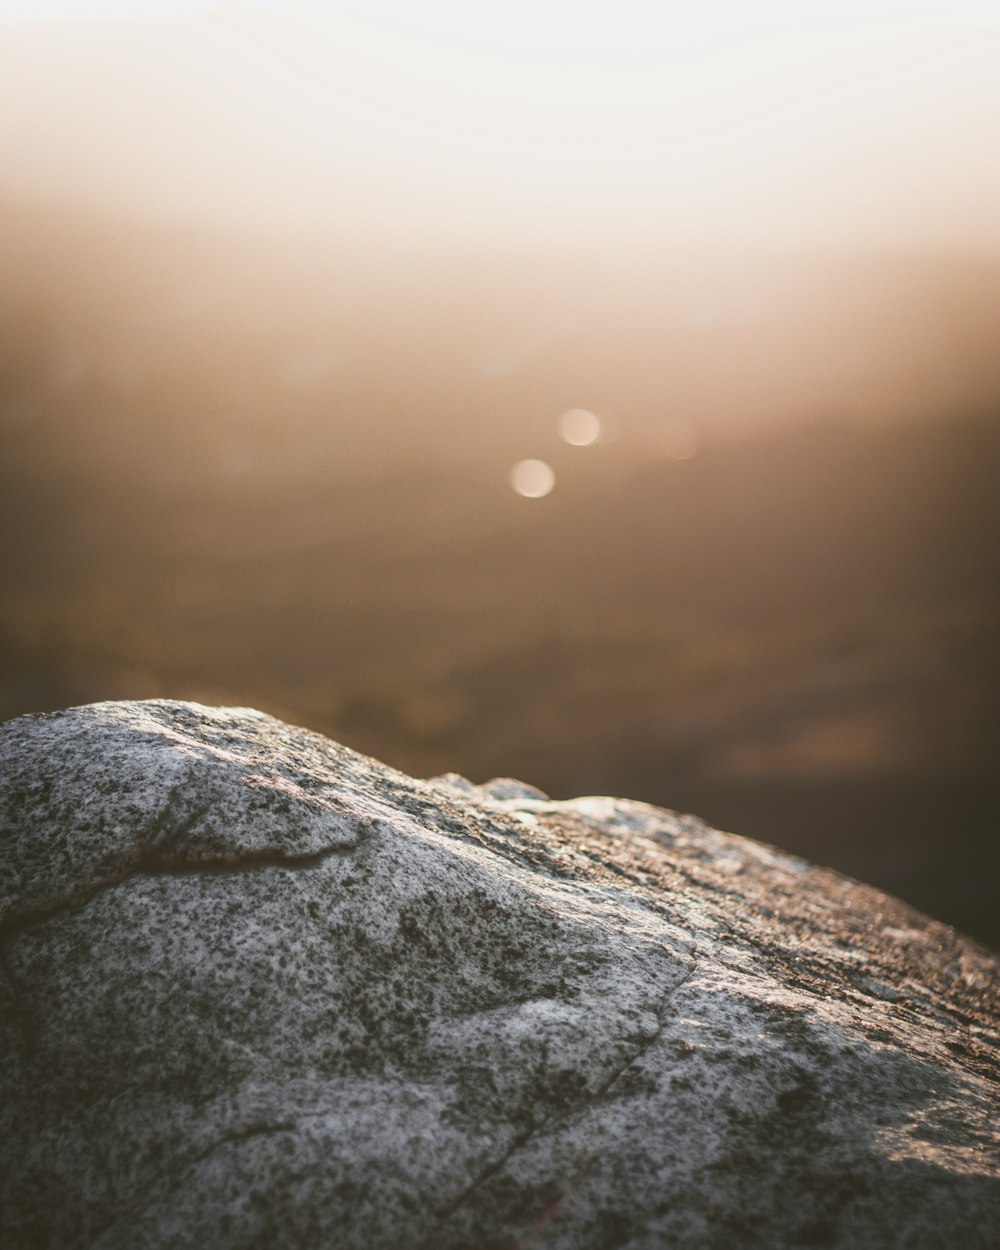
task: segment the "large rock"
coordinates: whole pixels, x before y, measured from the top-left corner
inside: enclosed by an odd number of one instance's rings
[[[0,1244],[6,1247],[168,1248],[564,1248],[995,1247],[1000,1241],[996,959],[960,935],[872,889],[685,816],[605,797],[554,803],[518,782],[415,781],[323,738],[253,711],[153,702],[104,704],[10,722],[2,729],[2,1036]]]

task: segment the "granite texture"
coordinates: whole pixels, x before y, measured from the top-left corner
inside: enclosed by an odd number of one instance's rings
[[[160,701],[97,704],[0,726],[0,1245],[67,1249],[456,1250],[842,1247],[991,1248],[1000,1244],[997,959],[982,947],[873,889],[674,812],[605,797],[556,802],[510,778],[478,786],[454,775],[423,782],[255,711]]]

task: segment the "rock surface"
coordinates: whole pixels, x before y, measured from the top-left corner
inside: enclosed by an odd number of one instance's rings
[[[0,1245],[135,1250],[146,1248],[559,1248],[995,1247],[1000,1241],[997,959],[958,934],[868,887],[667,810],[600,797],[558,803],[508,778],[478,787],[454,775],[423,783],[256,711],[162,702],[103,704],[9,722],[0,731],[0,927],[3,1066],[0,1081]]]

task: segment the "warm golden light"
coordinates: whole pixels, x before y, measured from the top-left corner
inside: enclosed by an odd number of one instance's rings
[[[618,794],[665,804],[807,855],[931,907],[966,900],[942,917],[1000,943],[996,903],[985,888],[996,802],[997,483],[1000,448],[1000,0],[623,0],[605,5],[538,0],[0,0],[0,718],[113,698],[178,698],[268,710],[418,775],[522,776],[554,795]]]

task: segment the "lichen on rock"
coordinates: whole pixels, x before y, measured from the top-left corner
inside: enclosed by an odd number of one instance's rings
[[[102,704],[13,721],[0,728],[0,1043],[0,1245],[98,1250],[294,1248],[625,1247],[992,1247],[1000,1242],[997,960],[971,941],[869,887],[669,811],[608,797],[559,802],[508,778],[479,787],[455,775],[420,782],[314,734],[252,711],[158,701]]]

